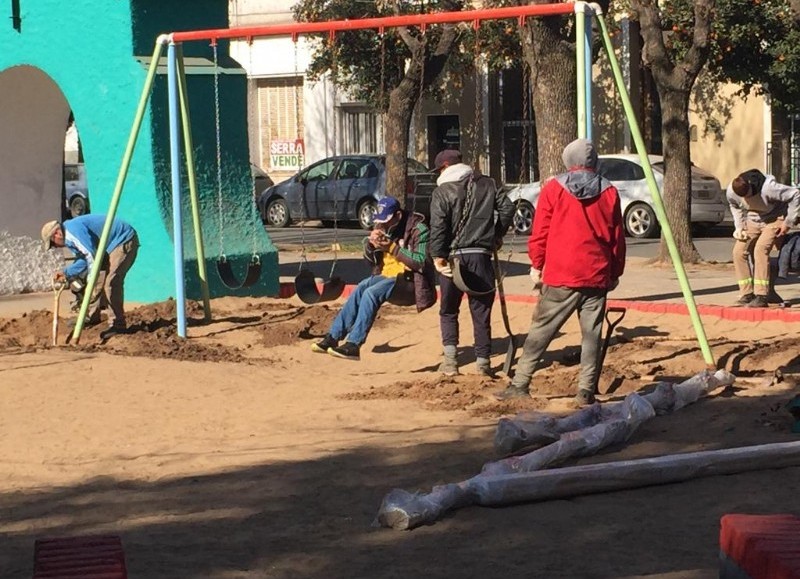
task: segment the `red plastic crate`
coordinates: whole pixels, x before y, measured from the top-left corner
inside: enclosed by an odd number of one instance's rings
[[[34,556],[34,579],[127,579],[127,575],[121,539],[117,536],[84,536],[80,537],[66,537],[39,539],[35,542]]]
[[[789,514],[769,515],[756,515],[731,514],[721,517],[720,548],[722,555],[752,579],[800,579],[800,518]]]

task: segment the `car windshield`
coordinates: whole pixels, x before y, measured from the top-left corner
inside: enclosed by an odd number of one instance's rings
[[[429,173],[432,171],[422,163],[412,158],[408,158],[408,174],[414,174]],[[382,166],[385,166],[386,159],[385,155],[380,157],[380,162]]]
[[[653,169],[663,174],[665,165],[663,161],[658,161],[660,162],[655,162],[651,164]],[[698,172],[698,170],[694,163],[691,163],[692,172]]]

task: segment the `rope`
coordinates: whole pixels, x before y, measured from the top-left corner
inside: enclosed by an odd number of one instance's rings
[[[483,134],[481,102],[482,96],[482,85],[480,61],[480,39],[479,32],[480,28],[478,23],[476,23],[475,34],[474,60],[475,76],[475,93],[474,128],[475,150],[475,158],[474,169],[480,170],[480,163],[482,151],[482,140]]]
[[[257,83],[252,79],[253,73],[253,38],[251,37],[247,39],[248,41],[248,55],[249,65],[248,74],[249,94],[253,95],[253,88],[257,89]],[[257,252],[257,243],[256,236],[252,235],[252,260],[255,264],[260,261],[260,257]],[[256,193],[261,193],[259,192],[255,192],[255,186],[256,180],[255,175],[251,168],[249,168],[250,172],[251,189]],[[261,161],[259,158],[259,166],[261,165]]]

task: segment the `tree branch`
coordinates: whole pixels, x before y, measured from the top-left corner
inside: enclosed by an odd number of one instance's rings
[[[694,24],[692,44],[684,58],[681,67],[691,78],[692,83],[706,62],[710,51],[710,46],[709,42],[714,8],[716,4],[716,0],[695,0],[694,11]]]
[[[654,76],[658,78],[663,85],[671,82],[674,69],[674,65],[670,58],[664,42],[659,9],[657,3],[652,0],[631,0],[631,7],[639,20],[641,34],[644,40],[644,50],[643,57],[652,70]]]

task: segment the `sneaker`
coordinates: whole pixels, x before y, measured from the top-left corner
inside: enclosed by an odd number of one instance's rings
[[[329,349],[338,347],[338,340],[334,339],[330,335],[326,335],[322,340],[312,345],[311,350],[317,353],[327,353]]]
[[[767,297],[760,295],[756,295],[750,302],[746,304],[746,307],[755,308],[767,308],[769,305]]]
[[[749,304],[756,296],[752,293],[748,293],[739,297],[740,298],[736,301],[736,305],[745,306]]]
[[[353,360],[360,360],[360,346],[351,342],[346,342],[341,346],[328,348],[328,353],[334,356],[341,358]]]
[[[529,398],[530,394],[528,388],[523,388],[512,385],[510,385],[505,389],[493,394],[494,398],[499,401],[503,401],[522,398]]]
[[[596,399],[594,393],[588,390],[581,389],[575,397],[573,401],[576,407],[582,407],[590,405],[595,403]]]
[[[448,356],[444,356],[438,370],[441,373],[446,376],[454,376],[459,374],[458,365],[456,358]]]

